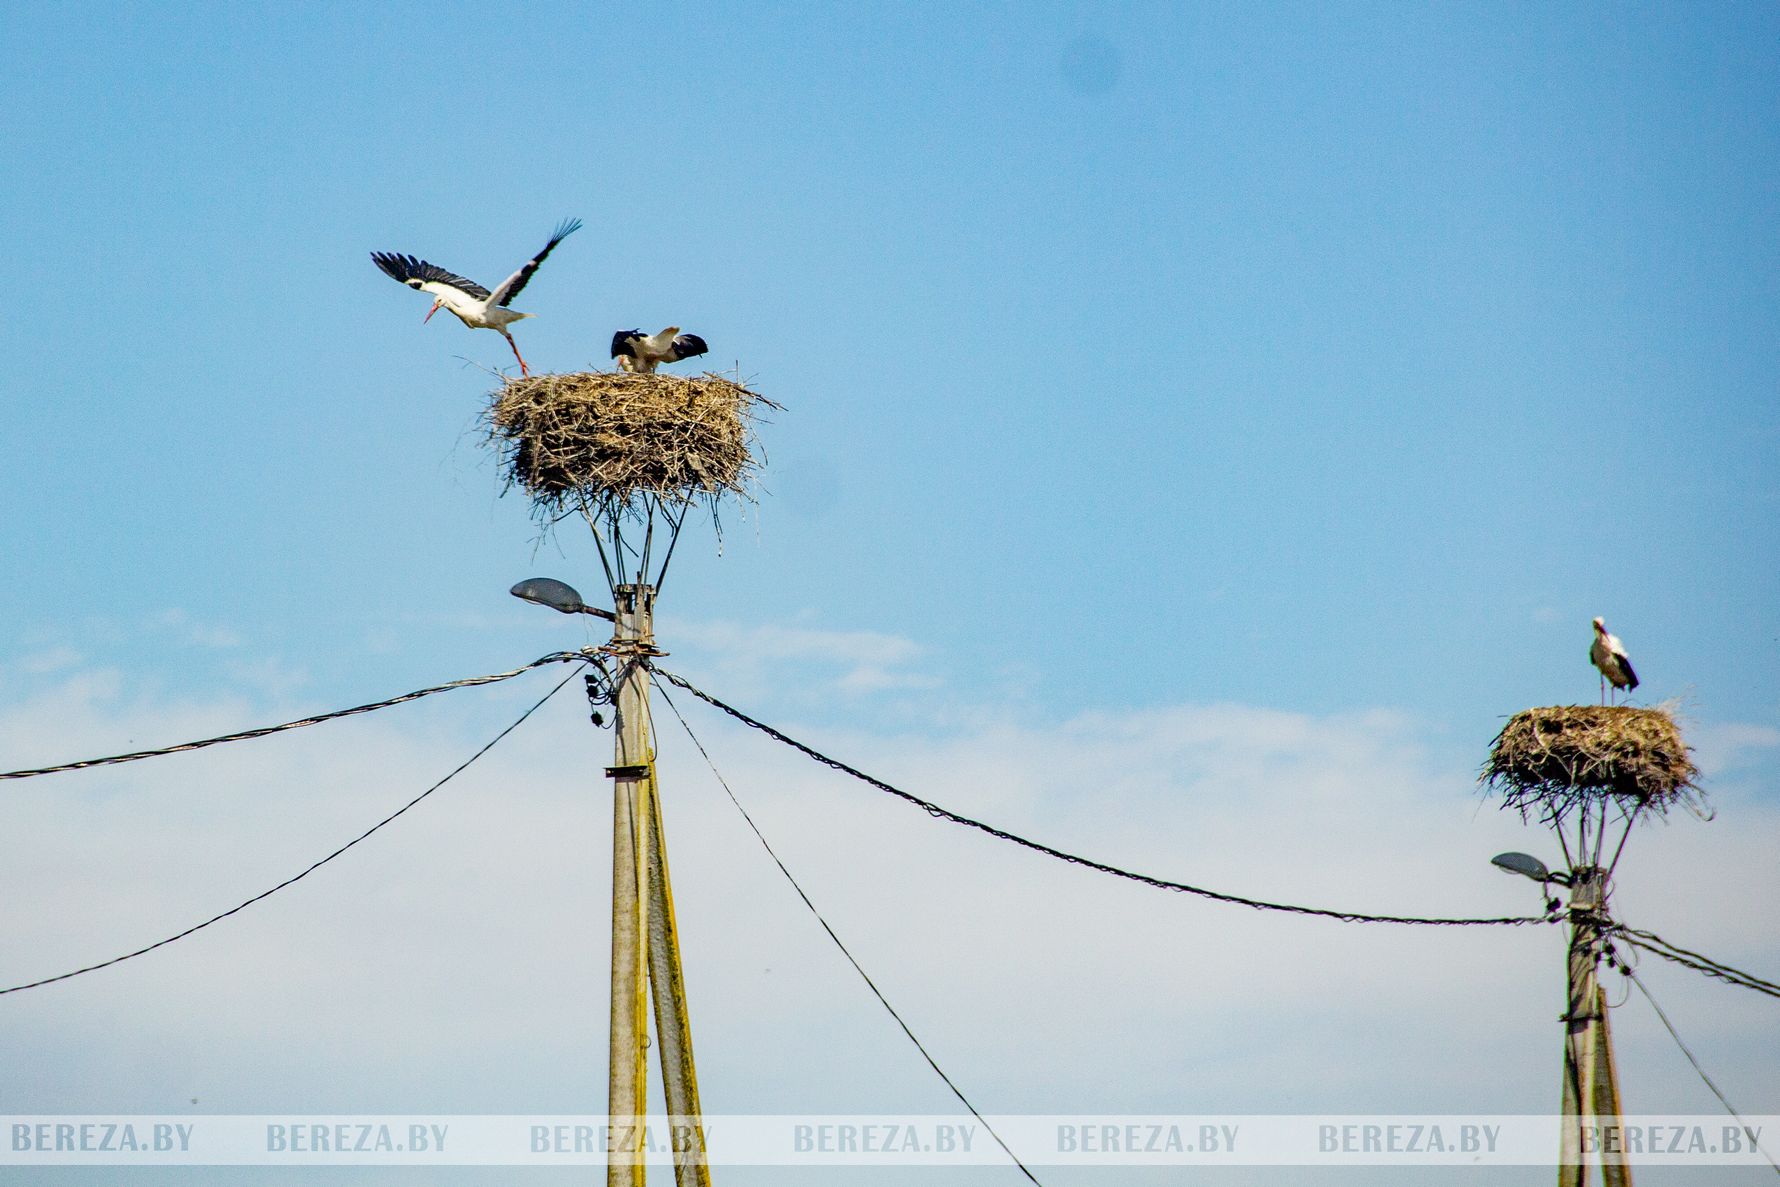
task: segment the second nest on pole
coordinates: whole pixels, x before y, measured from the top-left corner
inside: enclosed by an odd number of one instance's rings
[[[645,514],[650,496],[667,503],[718,502],[726,493],[748,500],[750,480],[760,465],[752,427],[759,409],[778,406],[729,377],[589,372],[510,378],[495,395],[487,414],[489,441],[499,450],[507,483],[526,490],[540,519],[548,523],[576,510],[604,520]]]

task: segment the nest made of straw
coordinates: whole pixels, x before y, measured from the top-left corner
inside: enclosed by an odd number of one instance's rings
[[[613,515],[636,510],[639,498],[650,496],[681,503],[703,498],[714,501],[729,493],[748,499],[748,482],[758,464],[754,455],[752,425],[758,407],[778,407],[731,378],[713,374],[691,377],[658,373],[584,372],[510,378],[495,395],[487,413],[489,441],[500,450],[507,482],[526,490],[541,516],[554,519],[566,509],[594,510]]]
[[[1663,710],[1616,706],[1553,706],[1525,710],[1511,717],[1494,742],[1479,781],[1504,795],[1504,806],[1558,821],[1573,807],[1614,801],[1627,812],[1646,807],[1661,812],[1678,800],[1699,798],[1698,770],[1674,720]]]

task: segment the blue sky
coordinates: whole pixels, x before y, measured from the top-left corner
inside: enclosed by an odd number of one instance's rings
[[[1345,787],[1401,786],[1406,820],[1451,813],[1439,867],[1482,865],[1498,824],[1466,783],[1504,715],[1524,706],[1594,697],[1587,620],[1602,613],[1635,657],[1649,704],[1677,698],[1725,811],[1647,835],[1716,869],[1761,940],[1743,955],[1773,974],[1772,875],[1734,859],[1780,812],[1780,565],[1780,10],[1771,5],[986,5],[650,7],[62,5],[0,13],[0,201],[15,308],[6,320],[0,586],[0,766],[205,733],[505,667],[587,639],[578,626],[507,598],[513,580],[542,572],[597,586],[585,536],[542,541],[480,444],[477,420],[506,344],[438,317],[370,265],[370,250],[409,251],[492,285],[539,246],[560,217],[585,219],[525,291],[519,344],[539,370],[601,366],[612,329],[683,324],[776,401],[758,509],[689,532],[662,603],[664,641],[679,669],[762,714],[1015,814],[1036,834],[1075,827],[1088,790],[997,758],[1107,727],[1262,745],[1282,729],[1329,743],[1291,752]],[[121,778],[105,788],[10,791],[32,822],[107,834],[110,796],[173,794],[165,819],[173,925],[237,887],[203,865],[203,790]],[[341,742],[338,795],[371,772],[428,783],[425,751],[467,753],[516,710],[520,689]],[[1171,742],[1134,760],[1130,810],[1184,839],[1150,864],[1191,881],[1215,856],[1192,843],[1204,805],[1141,794],[1198,770]],[[1260,851],[1238,889],[1404,908],[1410,887],[1293,879],[1320,865]],[[37,1028],[77,1048],[122,971],[30,1005]],[[1644,894],[1686,934],[1724,907],[1652,857]],[[1297,802],[1257,763],[1236,768],[1256,846]],[[1774,1059],[1722,1035],[1752,1111],[1780,1110]],[[300,853],[255,850],[265,823],[246,816],[214,843],[259,855],[239,882],[275,881]],[[1454,890],[1453,911],[1522,911],[1526,897],[1486,868]],[[1392,863],[1433,843],[1356,817],[1340,843]],[[1166,1108],[1167,1077],[1132,1064],[1107,1071]],[[828,892],[857,905],[856,929],[893,928],[841,874]],[[79,1094],[12,1085],[22,1105],[80,1106]],[[77,963],[89,916],[53,908]],[[312,789],[285,771],[280,811],[301,814]],[[1503,1107],[1545,1108],[1543,1067]],[[1112,896],[1133,927],[1173,906]],[[980,861],[978,850],[928,854],[915,828],[911,861]],[[177,950],[157,958],[170,987],[196,968]],[[759,1042],[743,1018],[706,1046]],[[711,851],[755,862],[739,833]],[[94,812],[56,823],[69,794]],[[1288,1107],[1257,1087],[1245,1108]],[[44,886],[82,867],[47,863]]]

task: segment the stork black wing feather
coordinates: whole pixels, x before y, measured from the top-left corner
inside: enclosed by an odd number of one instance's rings
[[[669,361],[678,361],[706,354],[709,350],[706,343],[699,335],[683,334],[676,337],[672,344],[672,352]]]
[[[639,329],[617,331],[613,334],[611,349],[611,357],[616,358],[623,356],[635,357],[634,341],[642,336]]]
[[[498,304],[502,307],[507,307],[519,295],[539,266],[560,242],[570,234],[581,228],[582,224],[580,219],[568,219],[560,223],[547,245],[520,269]]]
[[[489,290],[472,281],[410,255],[372,252],[371,257],[380,269],[397,281],[417,288],[420,283],[435,282],[449,285],[463,291],[478,300],[485,300],[490,294]]]
[[[1623,654],[1618,657],[1619,662],[1627,681],[1626,687],[1628,691],[1636,690],[1640,682],[1628,658]]]

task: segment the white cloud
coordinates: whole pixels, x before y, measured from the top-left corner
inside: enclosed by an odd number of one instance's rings
[[[228,676],[245,688],[275,699],[281,699],[306,686],[310,679],[307,669],[300,665],[294,665],[275,655],[263,655],[254,659],[233,661],[224,666]]]
[[[916,667],[927,655],[926,647],[905,637],[871,631],[834,630],[795,625],[745,626],[730,622],[675,622],[671,625],[677,649],[698,657],[700,668],[739,696],[758,692],[768,687],[803,684],[855,694],[935,688],[941,681]]]
[[[900,664],[916,658],[921,652],[921,646],[906,638],[873,631],[846,631],[784,626],[745,626],[721,622],[677,624],[676,637],[723,654],[753,661],[813,660],[832,664]]]
[[[1780,748],[1780,727],[1751,723],[1701,723],[1689,731],[1697,762],[1710,774],[1733,770],[1757,759],[1760,752]]]
[[[942,1063],[988,1111],[1545,1110],[1555,1099],[1563,941],[1555,928],[1452,929],[1346,925],[1217,904],[1109,878],[937,820],[681,699],[694,727],[805,889]],[[9,1111],[163,1108],[199,1096],[206,1111],[603,1109],[610,735],[592,731],[573,687],[460,779],[307,881],[167,950],[61,985],[0,1000],[0,1049]],[[1543,833],[1476,801],[1469,757],[1432,750],[1415,718],[1389,711],[1315,717],[1238,705],[1179,705],[1051,720],[984,712],[950,734],[780,725],[797,737],[953,809],[1062,848],[1140,871],[1248,895],[1363,911],[1497,916],[1537,911],[1537,891],[1487,864],[1508,847],[1556,857]],[[169,934],[295,873],[445,773],[547,687],[539,678],[198,754],[8,785],[0,801],[0,969],[8,982],[61,971]],[[664,799],[705,1103],[711,1111],[951,1109],[953,1104],[766,859],[667,713],[659,713]],[[1776,901],[1775,804],[1733,787],[1712,826],[1683,817],[1632,838],[1615,903],[1628,921],[1771,977],[1780,952],[1760,905]],[[114,673],[79,673],[0,713],[4,766],[214,733],[254,721],[254,699],[175,704],[136,698]],[[1773,1112],[1780,1094],[1771,1003],[1647,960],[1646,977],[1720,1082],[1752,1112]],[[1712,1112],[1712,1101],[1637,1002],[1614,1017],[1630,1106]],[[765,653],[897,667],[920,655],[906,640],[797,630],[742,638]]]
[[[58,646],[24,656],[15,664],[21,672],[31,675],[43,675],[67,669],[83,661],[84,657],[82,653],[70,647]]]
[[[186,611],[175,608],[164,611],[153,617],[152,622],[180,644],[210,649],[228,649],[241,646],[245,640],[235,629],[219,624],[194,621]]]

